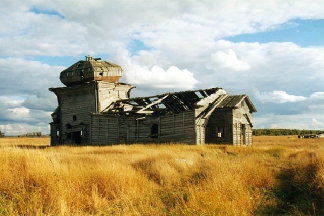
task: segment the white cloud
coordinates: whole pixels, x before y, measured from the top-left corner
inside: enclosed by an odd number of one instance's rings
[[[199,82],[194,77],[193,73],[186,69],[180,69],[175,66],[169,66],[166,70],[159,66],[154,65],[150,68],[140,65],[137,61],[139,57],[131,58],[126,50],[121,49],[117,52],[116,61],[121,65],[123,65],[124,72],[124,76],[128,83],[145,87],[158,88],[164,88],[191,89],[195,87]]]
[[[8,124],[4,125],[0,125],[0,129],[2,133],[3,131],[7,136],[10,135],[14,135],[12,134],[16,135],[26,133],[26,130],[22,125],[18,124]]]
[[[101,1],[90,2],[85,0],[49,1],[40,0],[23,2],[16,0],[5,0],[0,15],[0,28],[4,33],[0,39],[1,53],[12,56],[33,55],[45,55],[52,56],[77,55],[88,52],[101,53],[114,49],[120,44],[124,44],[131,41],[133,36],[149,45],[157,49],[177,50],[182,49],[193,53],[200,52],[199,47],[208,47],[214,40],[233,35],[263,31],[272,29],[292,19],[299,18],[305,19],[324,18],[321,8],[322,4],[320,1],[295,1],[257,2],[248,0],[236,2],[229,1],[221,2],[217,1],[197,2],[180,1],[169,3],[154,1],[149,4],[144,0],[134,2],[122,1],[107,2]],[[65,18],[44,13],[33,13],[33,8],[43,11],[56,11]],[[142,13],[137,13],[140,6]]]
[[[236,71],[245,71],[250,69],[250,65],[247,63],[243,61],[238,59],[235,52],[231,49],[229,49],[227,53],[226,53],[222,51],[218,51],[216,52],[211,54],[211,64],[206,67],[215,70],[222,68],[227,68]]]
[[[23,95],[36,94],[40,92],[48,91],[49,87],[61,85],[59,78],[59,73],[66,68],[59,66],[51,66],[35,61],[30,61],[20,58],[0,58],[0,80],[1,78],[0,92],[4,95]]]
[[[0,9],[0,57],[0,81],[0,93],[7,98],[6,103],[0,101],[0,118],[15,121],[8,110],[23,114],[23,110],[29,109],[29,116],[25,116],[31,125],[38,121],[47,125],[50,111],[57,101],[53,93],[43,94],[50,87],[62,86],[59,80],[59,73],[65,67],[53,66],[30,60],[36,57],[58,57],[86,55],[109,56],[108,60],[120,64],[124,70],[123,80],[140,88],[166,88],[165,92],[175,88],[182,90],[196,88],[222,87],[230,94],[248,93],[254,103],[265,102],[290,105],[288,102],[305,102],[293,104],[295,109],[304,110],[305,104],[310,108],[308,115],[296,121],[297,117],[290,114],[284,117],[293,123],[311,128],[309,122],[313,117],[320,122],[324,122],[318,115],[324,116],[322,107],[324,75],[324,47],[300,47],[291,42],[281,43],[234,43],[223,39],[229,36],[258,33],[281,28],[295,19],[324,19],[322,1],[255,1],[251,0],[235,1],[177,1],[170,3],[159,1],[152,1],[148,4],[146,0],[132,1],[112,1],[60,0],[56,1],[34,0],[29,1],[5,0]],[[132,57],[127,49],[134,40],[141,41],[149,50],[136,52]],[[278,119],[269,117],[265,122],[256,122],[255,126],[274,124],[293,127]],[[264,115],[263,110],[258,109],[256,116]],[[55,11],[62,16],[50,15],[50,11]],[[259,89],[258,94],[253,95],[253,89]],[[228,73],[232,71],[241,71],[241,73]],[[26,122],[20,124],[27,128]],[[33,12],[35,8],[41,12]],[[140,6],[141,13],[137,12]],[[13,97],[23,98],[18,100]],[[305,96],[309,96],[309,101]]]
[[[319,114],[312,114],[313,117],[306,113],[302,114],[292,115],[285,115],[265,114],[254,118],[254,124],[256,124],[259,126],[255,128],[288,128],[292,129],[323,130],[323,126],[324,119],[323,115]]]
[[[186,69],[181,70],[175,66],[171,66],[166,70],[156,65],[149,69],[145,68],[135,68],[135,66],[133,71],[128,71],[126,76],[129,83],[133,83],[147,87],[156,88],[173,88],[188,89],[192,89],[199,82],[193,77],[193,73],[192,73]]]
[[[307,100],[307,97],[301,96],[290,95],[288,94],[284,91],[279,90],[275,90],[271,92],[260,92],[256,91],[255,93],[257,98],[262,102],[281,103],[294,102],[298,102]]]
[[[324,92],[316,92],[310,95],[310,99],[315,100],[324,100]]]
[[[6,136],[21,135],[23,135],[29,132],[42,132],[42,134],[49,134],[49,129],[48,124],[37,124],[35,125],[23,123],[12,123],[8,124],[0,124],[0,131],[5,133]]]
[[[312,118],[312,124],[316,126],[322,126],[323,124],[323,123],[314,118]]]
[[[9,108],[13,108],[19,106],[20,106],[23,101],[23,98],[12,97],[0,96],[0,101],[1,101],[0,103],[7,106]]]
[[[9,112],[14,113],[12,114],[18,118],[26,118],[24,119],[28,118],[29,113],[29,109],[22,107],[18,108],[16,108],[8,109]]]
[[[49,111],[53,112],[57,106],[57,101],[54,94],[50,92],[46,93],[48,94],[43,94],[42,97],[34,95],[32,95],[26,98],[26,99],[22,104],[22,106],[27,107],[25,108],[39,110]]]

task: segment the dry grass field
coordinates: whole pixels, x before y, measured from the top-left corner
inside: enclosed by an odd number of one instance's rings
[[[247,147],[216,145],[208,145],[196,146],[167,144],[163,145],[126,145],[95,147],[80,147],[66,146],[37,148],[49,145],[49,138],[0,138],[0,215],[324,215],[324,139],[299,139],[294,136],[271,137],[260,136],[254,138],[254,147]],[[26,146],[39,146],[34,148]]]

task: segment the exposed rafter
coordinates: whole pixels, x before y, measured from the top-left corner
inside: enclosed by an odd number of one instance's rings
[[[144,97],[138,97],[134,98],[122,99],[116,101],[112,103],[104,109],[102,113],[113,114],[150,114],[162,112],[171,112],[178,113],[182,111],[192,110],[196,107],[197,102],[215,93],[222,88],[209,88],[211,89],[206,89],[190,91],[183,91],[179,92],[167,93],[159,95]]]

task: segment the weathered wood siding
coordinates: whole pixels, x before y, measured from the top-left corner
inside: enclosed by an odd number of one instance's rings
[[[236,145],[252,145],[253,140],[252,139],[252,124],[251,126],[252,119],[252,115],[245,101],[242,101],[240,108],[236,109],[233,110],[233,144]]]
[[[90,143],[90,117],[89,113],[98,113],[112,102],[120,98],[129,98],[129,92],[132,87],[131,85],[116,83],[111,83],[100,81],[96,82],[91,82],[80,85],[72,86],[74,87],[57,88],[53,90],[58,97],[60,117],[60,124],[53,126],[51,133],[52,137],[55,137],[50,141],[54,145],[58,144],[58,142],[67,143],[71,143],[75,142],[73,135],[74,132],[82,134],[82,143]],[[57,139],[55,130],[59,130],[61,138]]]
[[[60,134],[60,124],[50,123],[50,127],[51,141],[51,145],[54,146],[58,144],[59,144],[60,140],[58,135]]]
[[[112,83],[99,81],[97,82],[98,96],[98,111],[100,112],[102,111],[113,102],[117,100],[118,99],[125,99],[129,98],[129,91],[134,87],[132,86],[127,84],[117,83]]]
[[[64,143],[73,142],[67,138],[69,138],[68,131],[69,127],[78,127],[82,124],[87,128],[83,131],[82,138],[82,143],[88,143],[90,140],[90,134],[88,129],[90,124],[90,120],[89,113],[91,112],[95,112],[96,110],[95,85],[95,81],[91,83],[89,83],[76,87],[66,88],[62,88],[55,90],[59,98],[60,109],[61,121],[60,123],[61,127],[61,136]]]
[[[136,118],[132,116],[115,116],[95,114],[91,114],[91,143],[100,145],[126,143],[156,143],[175,142],[179,142],[191,144],[195,144],[195,136],[194,111],[187,111],[177,114],[167,114],[163,116],[156,117],[152,116],[148,116],[145,118]],[[152,132],[152,125],[156,125],[158,129],[158,134],[155,136]]]
[[[212,114],[210,117],[206,126],[206,143],[211,143],[226,144],[233,143],[232,122],[232,110],[230,109],[216,109]]]
[[[160,129],[160,141],[163,142],[179,142],[191,144],[195,144],[196,135],[195,132],[195,114],[194,110],[190,110],[192,111],[188,111],[182,112],[178,114],[170,114],[163,116],[162,115],[160,119],[161,124]]]
[[[237,145],[252,145],[253,140],[252,139],[252,127],[251,123],[252,119],[252,115],[247,105],[244,100],[243,100],[239,108],[233,109],[216,109],[213,113],[208,121],[206,128],[206,143],[230,144]]]

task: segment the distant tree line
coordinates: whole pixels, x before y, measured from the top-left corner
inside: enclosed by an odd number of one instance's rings
[[[324,133],[324,131],[318,130],[308,130],[290,129],[253,129],[253,135],[258,136],[263,135],[274,136],[291,135],[297,135],[314,134],[319,134]]]

